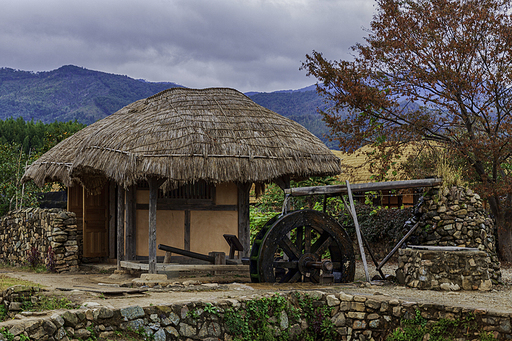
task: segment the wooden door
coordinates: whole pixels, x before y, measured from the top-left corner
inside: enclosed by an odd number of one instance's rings
[[[108,257],[108,206],[108,186],[107,184],[98,195],[89,195],[85,189],[83,193],[83,257]]]

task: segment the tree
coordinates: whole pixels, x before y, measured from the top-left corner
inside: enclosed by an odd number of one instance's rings
[[[354,59],[350,61],[329,61],[320,53],[313,50],[301,67],[320,81],[316,89],[334,106],[322,113],[333,135],[343,149],[353,150],[363,144],[372,143],[384,165],[392,160],[392,153],[398,153],[403,142],[431,139],[443,144],[452,156],[464,161],[466,175],[486,198],[497,223],[499,254],[502,260],[512,261],[512,176],[510,169],[512,148],[512,0],[377,0],[376,12],[364,43],[353,46]]]

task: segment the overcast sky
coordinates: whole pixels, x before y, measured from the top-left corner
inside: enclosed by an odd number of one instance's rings
[[[374,12],[374,0],[72,0],[0,0],[0,66],[30,71],[47,71],[70,64],[105,72],[125,75],[150,81],[169,81],[193,88],[215,87],[219,86],[235,88],[241,91],[272,91],[286,89],[297,89],[316,83],[316,79],[306,77],[305,71],[299,69],[306,54],[314,50],[322,52],[329,59],[350,59],[350,47],[362,41]]]

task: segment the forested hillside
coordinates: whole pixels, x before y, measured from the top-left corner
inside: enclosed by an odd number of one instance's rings
[[[254,101],[260,105],[278,113],[295,121],[307,128],[313,134],[318,137],[331,149],[339,149],[337,143],[328,141],[329,130],[322,119],[321,115],[318,112],[318,108],[325,109],[326,105],[321,97],[317,94],[316,90],[298,90],[294,91],[281,91],[269,93],[252,93],[248,96]]]
[[[75,121],[81,123],[90,124],[111,114],[123,107],[137,100],[148,97],[171,87],[180,86],[174,83],[154,83],[134,79],[124,76],[89,70],[76,66],[68,65],[52,71],[36,73],[5,68],[0,68],[0,120],[22,117],[26,120],[42,121],[44,123]],[[251,92],[246,94],[257,103],[301,124],[318,137],[331,148],[337,149],[337,144],[327,141],[326,136],[329,132],[317,111],[318,106],[322,109],[325,105],[314,89],[314,85],[300,90],[285,90],[268,93]],[[22,141],[17,141],[26,148],[27,144]]]
[[[0,69],[0,119],[23,117],[26,120],[40,120],[45,123],[75,120],[82,123],[89,124],[109,115],[126,105],[140,99],[148,97],[161,91],[179,85],[172,83],[154,83],[137,80],[124,76],[89,70],[75,66],[69,65],[52,71],[36,73],[5,68]]]

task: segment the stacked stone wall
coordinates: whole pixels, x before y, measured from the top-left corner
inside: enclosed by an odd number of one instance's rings
[[[50,246],[54,256],[54,265],[57,272],[78,270],[79,257],[77,241],[77,232],[76,217],[75,213],[69,212],[59,209],[26,208],[9,212],[6,216],[2,217],[0,223],[0,262],[10,264],[16,266],[26,265],[29,252],[34,246],[39,252],[41,261],[45,262],[49,260],[48,253]]]
[[[418,228],[407,244],[414,245],[450,246],[476,248],[487,253],[491,260],[488,271],[491,279],[495,284],[501,280],[500,264],[497,256],[494,229],[494,223],[489,214],[484,207],[483,202],[478,194],[469,189],[454,186],[450,188],[444,187],[434,188],[425,194],[423,205],[419,208],[422,215]]]
[[[257,300],[262,298],[254,297],[243,299],[226,299],[213,302],[196,302],[172,304],[145,307],[135,306],[118,309],[114,309],[99,305],[86,307],[76,310],[54,312],[45,317],[25,316],[18,315],[17,319],[0,323],[0,328],[14,335],[14,340],[20,340],[23,335],[31,340],[45,341],[50,340],[84,340],[90,338],[112,339],[122,331],[142,329],[156,341],[173,340],[232,340],[242,335],[233,335],[226,323],[226,313],[230,311],[243,316],[249,300]],[[336,333],[334,340],[384,340],[405,319],[411,320],[420,315],[428,326],[442,319],[461,321],[465,319],[470,323],[459,323],[464,340],[481,340],[480,332],[490,333],[499,340],[512,339],[511,328],[511,313],[497,312],[484,309],[472,309],[414,302],[409,302],[378,295],[369,296],[349,295],[343,292],[335,293],[327,293],[319,291],[293,292],[280,294],[290,305],[300,310],[299,300],[304,300],[306,296],[313,300],[313,307],[331,307],[330,317]],[[274,336],[288,334],[290,340],[300,340],[301,333],[309,327],[308,322],[282,310],[266,311]]]
[[[473,290],[488,291],[492,289],[492,282],[489,277],[488,267],[491,262],[490,258],[486,252],[475,249],[469,249],[474,251],[462,251],[420,250],[407,248],[399,250],[399,265],[396,273],[398,282],[409,287],[421,289],[454,291],[461,290]]]

